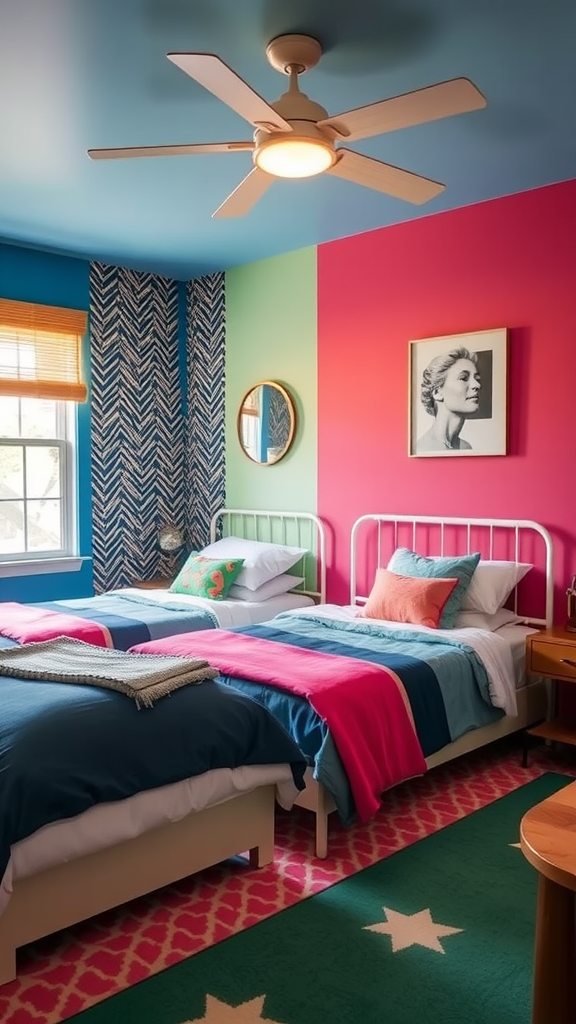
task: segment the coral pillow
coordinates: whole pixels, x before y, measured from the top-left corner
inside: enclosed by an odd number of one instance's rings
[[[243,558],[226,560],[210,559],[199,555],[191,554],[168,590],[172,593],[184,594],[216,600],[221,600],[225,598],[230,587],[241,572],[244,562]]]
[[[359,613],[360,617],[374,618],[420,625],[437,629],[445,605],[458,583],[459,578],[423,578],[400,575],[380,567],[376,573],[375,581],[366,603]]]
[[[407,548],[397,548],[391,557],[387,568],[394,572],[418,578],[449,578],[458,577],[458,582],[444,609],[440,623],[440,628],[447,629],[454,628],[457,614],[460,610],[464,596],[480,558],[480,551],[468,555],[452,557],[448,556],[432,557],[422,556]]]

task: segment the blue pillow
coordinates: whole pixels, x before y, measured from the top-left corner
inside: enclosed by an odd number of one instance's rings
[[[387,567],[390,571],[407,576],[426,578],[435,578],[458,577],[459,581],[445,605],[439,621],[439,628],[444,629],[454,628],[457,616],[460,610],[462,602],[480,558],[480,551],[464,556],[444,557],[430,557],[422,556],[407,548],[397,548],[391,557]]]

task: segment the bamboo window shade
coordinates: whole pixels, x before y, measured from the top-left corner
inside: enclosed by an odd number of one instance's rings
[[[87,388],[81,377],[81,340],[87,329],[87,313],[84,311],[10,300],[0,298],[0,396],[9,396],[83,402],[87,401]]]

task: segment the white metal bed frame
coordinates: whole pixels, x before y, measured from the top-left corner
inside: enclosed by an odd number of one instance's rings
[[[247,850],[252,868],[271,863],[274,855],[275,786],[264,785],[168,824],[150,830],[136,837],[15,881],[8,905],[0,917],[0,986],[16,978],[16,951],[18,947],[164,886]],[[211,539],[230,534],[308,548],[308,553],[294,566],[294,573],[305,577],[305,583],[296,587],[294,591],[308,594],[323,603],[326,596],[326,551],[324,526],[318,517],[309,512],[282,512],[234,509],[222,509],[210,520]]]
[[[278,511],[222,508],[212,516],[210,527],[210,538],[212,542],[220,536],[235,535],[250,539],[306,548],[308,552],[290,571],[305,578],[305,582],[294,587],[294,592],[310,595],[318,603],[326,603],[326,534],[323,522],[314,513],[295,511]]]
[[[518,591],[514,595],[514,611],[525,618],[527,624],[540,627],[551,626],[553,618],[553,602],[554,592],[552,539],[547,529],[535,521],[524,520],[425,516],[368,514],[358,517],[352,528],[350,545],[351,557],[350,586],[351,604],[364,604],[368,596],[357,593],[358,551],[361,530],[369,523],[376,528],[377,554],[377,567],[385,564],[395,548],[402,545],[417,551],[418,535],[426,530],[430,541],[429,528],[436,531],[436,545],[425,553],[429,555],[464,555],[480,550],[482,558],[490,559],[499,557],[496,549],[497,533],[501,535],[506,532],[511,543],[506,557],[515,562],[526,561],[521,557],[522,542],[529,535],[540,539],[543,554],[545,611],[543,616],[535,616],[528,611],[526,615],[518,608]],[[448,533],[452,542],[448,551]]]
[[[368,595],[358,593],[358,563],[361,535],[365,527],[371,525],[376,533],[376,564],[371,564],[371,581],[378,566],[385,565],[396,546],[406,546],[416,550],[419,536],[427,532],[426,550],[418,553],[429,555],[461,555],[480,550],[483,558],[498,557],[496,541],[508,535],[509,551],[505,557],[517,562],[528,559],[520,557],[527,537],[538,544],[540,557],[536,565],[544,571],[543,616],[519,609],[517,590],[513,597],[515,611],[524,618],[527,625],[541,628],[553,624],[553,549],[551,536],[545,527],[531,520],[518,520],[381,514],[375,513],[360,516],[352,525],[350,545],[350,592],[352,605],[363,605]],[[517,691],[518,715],[501,717],[496,722],[464,734],[426,759],[428,768],[432,768],[528,726],[546,717],[548,709],[548,686],[543,680],[528,683]],[[306,788],[298,797],[296,803],[313,811],[316,815],[315,850],[317,858],[326,858],[328,850],[328,817],[336,808],[331,795],[313,778],[312,769],[307,769]]]

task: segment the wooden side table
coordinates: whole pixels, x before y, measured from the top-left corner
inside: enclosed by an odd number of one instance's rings
[[[520,828],[521,849],[526,858],[538,872],[538,889],[535,938],[532,1016],[532,1024],[576,1024],[576,988],[572,978],[576,961],[575,915],[576,867],[576,783],[571,783],[531,809],[523,816]]]
[[[131,586],[138,589],[168,589],[173,581],[171,578],[157,577],[153,578],[133,581]]]
[[[563,720],[557,713],[556,689],[558,681],[569,683],[576,683],[576,633],[567,631],[563,626],[554,626],[528,635],[526,639],[526,674],[533,676],[543,677],[553,681],[553,717],[526,730],[527,734],[553,741],[576,744],[576,725]],[[526,765],[526,746],[523,757]]]

